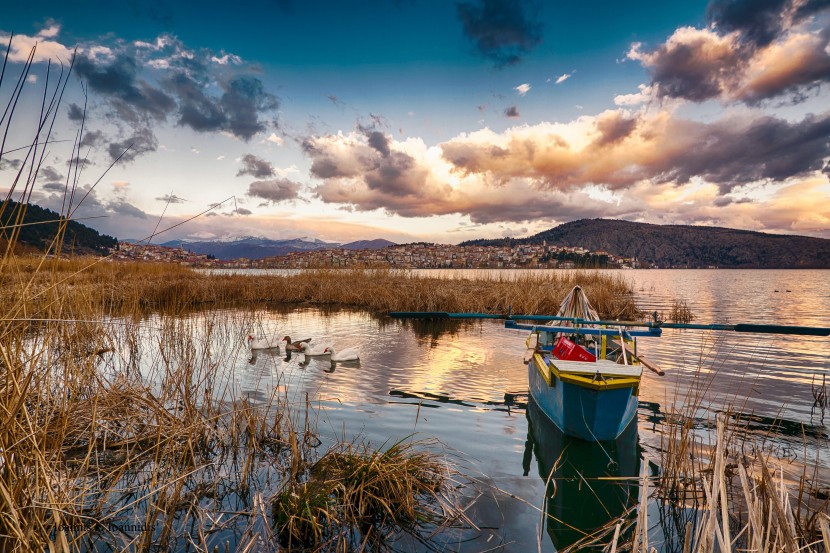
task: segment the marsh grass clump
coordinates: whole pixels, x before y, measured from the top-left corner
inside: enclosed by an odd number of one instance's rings
[[[668,320],[673,323],[679,323],[686,324],[691,322],[695,318],[686,300],[679,300],[675,299],[669,312],[668,316]]]
[[[280,541],[286,547],[297,546],[311,548],[329,547],[340,550],[356,547],[362,549],[368,544],[373,549],[384,549],[403,533],[424,541],[429,533],[450,523],[462,516],[455,504],[452,483],[453,472],[441,458],[430,451],[423,442],[401,441],[383,450],[376,450],[365,444],[343,443],[327,452],[309,468],[301,481],[292,481],[273,499],[273,516]]]

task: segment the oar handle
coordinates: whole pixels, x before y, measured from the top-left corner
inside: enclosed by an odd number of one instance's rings
[[[389,312],[388,316],[394,318],[439,319],[510,319],[509,315],[492,314],[482,313],[461,313],[439,312]]]

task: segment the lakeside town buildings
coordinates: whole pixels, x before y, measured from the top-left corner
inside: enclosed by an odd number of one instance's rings
[[[416,243],[390,246],[380,249],[366,250],[332,249],[293,252],[286,255],[256,259],[218,260],[204,254],[196,254],[181,248],[173,248],[156,245],[121,243],[111,256],[116,260],[139,260],[177,263],[196,267],[282,269],[370,266],[420,269],[449,268],[573,268],[577,267],[616,268],[622,267],[635,268],[639,267],[637,260],[620,258],[603,251],[589,251],[580,247],[569,247],[545,244],[508,246],[459,246],[442,244]]]

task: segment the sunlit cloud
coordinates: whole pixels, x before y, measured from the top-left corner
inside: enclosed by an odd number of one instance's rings
[[[264,139],[265,141],[281,146],[284,144],[284,140],[282,137],[278,136],[274,133],[271,133],[268,137]]]
[[[556,78],[555,83],[556,85],[561,84],[563,83],[570,78],[571,78],[574,72],[570,72],[572,73],[567,73],[563,74]]]
[[[36,36],[30,36],[22,34],[15,34],[9,50],[8,60],[13,63],[25,62],[34,48],[33,62],[37,63],[52,60],[58,60],[67,65],[72,60],[72,50],[54,39],[58,34],[61,27],[52,25],[43,30]],[[5,51],[10,38],[9,34],[0,32],[0,44],[2,44],[2,51]]]
[[[308,138],[303,147],[312,163],[311,174],[322,182],[313,191],[322,202],[348,206],[359,211],[381,211],[406,217],[458,214],[469,216],[474,223],[568,220],[585,217],[613,217],[654,221],[660,212],[670,219],[708,225],[715,219],[727,227],[730,215],[751,213],[763,220],[762,212],[772,205],[784,206],[782,198],[760,202],[744,196],[759,182],[777,189],[808,180],[818,182],[809,189],[814,196],[828,183],[821,171],[826,151],[825,137],[830,130],[830,114],[806,117],[798,122],[746,114],[708,123],[682,119],[670,111],[638,112],[619,109],[581,118],[565,124],[544,123],[513,127],[500,133],[487,129],[461,135],[431,148],[418,138],[398,141],[387,135],[379,136],[357,132]],[[810,233],[821,233],[822,212],[805,218],[809,203],[800,210],[775,207],[791,219],[777,230],[809,227]],[[765,138],[772,133],[789,146],[784,154]]]
[[[524,96],[532,89],[531,85],[527,83],[523,83],[513,88],[515,89],[520,96]]]
[[[753,105],[779,97],[795,103],[804,100],[809,92],[830,81],[830,35],[827,25],[830,20],[830,6],[825,2],[803,2],[799,0],[784,0],[759,4],[729,2],[725,0],[713,0],[708,9],[710,24],[707,28],[679,27],[663,44],[649,50],[640,43],[633,44],[627,54],[628,59],[638,61],[651,72],[651,85],[658,98],[679,98],[696,102],[717,99],[727,102],[743,102]]]

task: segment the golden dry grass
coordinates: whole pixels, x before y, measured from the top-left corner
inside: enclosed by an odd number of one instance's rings
[[[555,314],[562,299],[573,286],[580,284],[603,317],[625,319],[638,316],[630,284],[622,276],[594,271],[549,271],[512,278],[509,274],[490,273],[481,277],[451,279],[392,269],[314,269],[286,275],[209,274],[170,264],[114,263],[91,258],[51,262],[49,272],[39,270],[35,259],[14,259],[0,279],[0,301],[18,305],[17,311],[53,318],[62,305],[54,299],[55,290],[71,294],[75,299],[71,307],[78,317],[83,315],[82,298],[89,307],[115,315],[127,315],[157,310],[176,311],[204,307],[298,305],[330,306],[355,308],[376,312],[395,310],[504,313]]]

